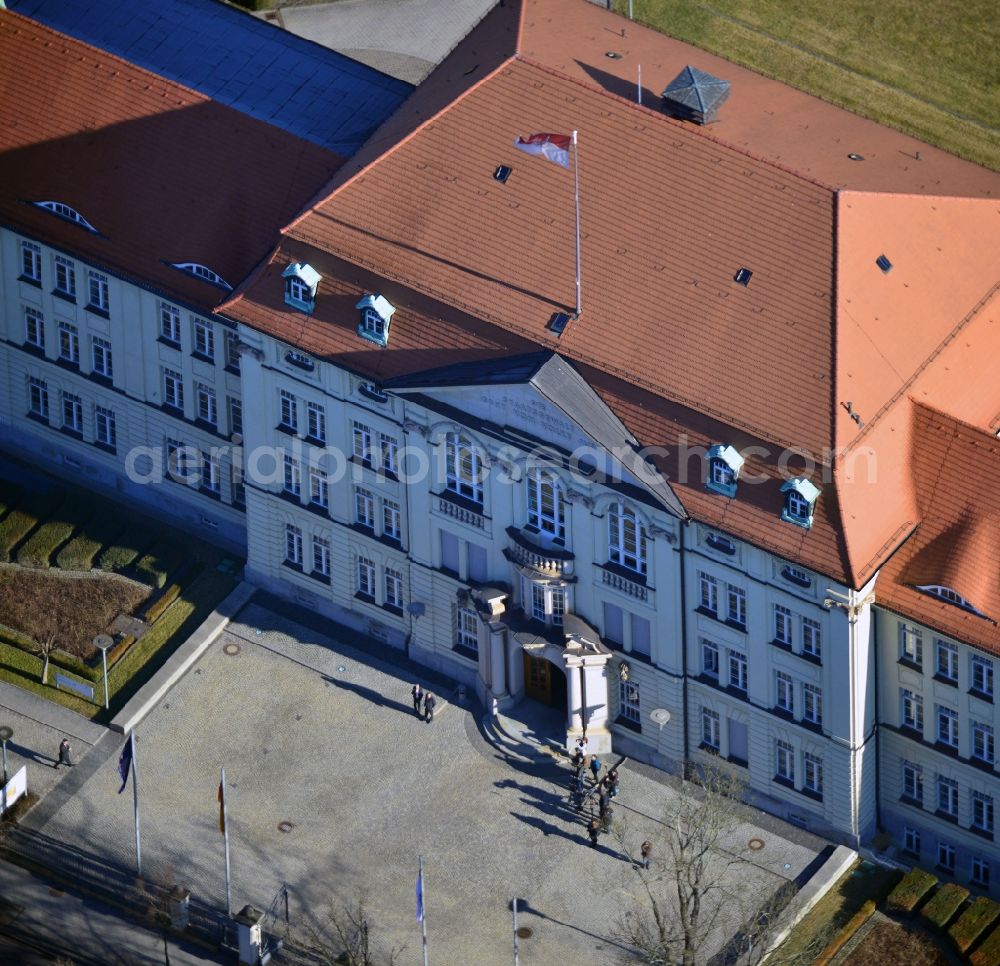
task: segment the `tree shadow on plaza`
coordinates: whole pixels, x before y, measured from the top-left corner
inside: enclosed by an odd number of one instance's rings
[[[350,682],[323,674],[322,680],[327,683],[343,690],[350,691],[368,702],[377,706],[382,707],[404,713],[410,717],[416,717],[412,704],[406,704],[387,697],[375,690],[366,686]]]
[[[505,779],[494,782],[494,786],[499,789],[513,790],[523,793],[521,800],[523,804],[534,807],[548,815],[559,816],[575,820],[581,813],[570,804],[568,788],[565,792],[557,792],[522,783],[512,779]]]

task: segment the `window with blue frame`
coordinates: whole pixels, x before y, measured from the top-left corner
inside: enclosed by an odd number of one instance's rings
[[[781,520],[806,528],[810,528],[812,524],[815,505],[821,491],[806,478],[796,478],[785,482],[780,489],[784,495],[784,504],[781,516]]]
[[[715,444],[708,451],[708,474],[706,482],[706,486],[709,490],[731,498],[735,498],[737,485],[740,471],[744,462],[743,456],[732,446],[720,444]]]
[[[286,304],[301,311],[310,313],[314,310],[317,290],[321,277],[309,264],[299,263],[291,263],[282,273],[285,286],[285,293],[284,300]]]
[[[357,303],[356,308],[362,312],[357,331],[362,338],[380,345],[387,345],[389,336],[389,329],[395,309],[382,295],[368,294]]]

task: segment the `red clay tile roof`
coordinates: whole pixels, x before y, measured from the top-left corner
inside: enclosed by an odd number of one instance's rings
[[[685,482],[669,458],[663,468],[692,515],[856,587],[864,585],[921,520],[909,464],[913,447],[912,402],[946,398],[961,416],[984,425],[1000,415],[995,386],[981,360],[1000,352],[997,312],[1000,269],[995,263],[1000,176],[613,16],[582,0],[522,0],[494,10],[332,181],[326,193],[285,231],[287,253],[328,271],[309,330],[340,361],[362,372],[399,374],[420,360],[399,360],[400,344],[441,362],[458,329],[486,342],[470,350],[496,352],[504,342],[552,348],[575,362],[642,444],[674,446],[682,434],[698,442],[766,446],[769,456],[746,464],[770,482],[741,486],[735,502],[705,491],[700,479]],[[688,62],[733,83],[717,123],[702,127],[663,116],[655,96],[634,104],[631,74],[639,60],[660,91]],[[513,149],[517,134],[580,131],[583,311],[558,339],[545,327],[552,314],[574,308],[573,173]],[[427,300],[411,318],[394,319],[388,350],[367,346],[324,305],[324,290],[351,287],[392,291],[404,302]],[[292,342],[303,322],[281,304],[279,270],[261,273],[224,307],[227,313]],[[780,521],[780,448],[802,451],[816,465],[807,473],[822,490],[811,531]],[[514,168],[505,185],[491,177],[501,162]],[[732,279],[741,266],[754,272],[747,288]],[[318,333],[328,324],[341,325],[335,343]],[[875,263],[882,253],[893,263],[886,274]]]
[[[171,296],[207,311],[220,301],[223,291],[166,266],[166,262],[202,262],[235,287],[275,243],[279,229],[342,163],[340,157],[10,11],[0,10],[0,99],[4,105],[0,128],[0,217],[10,227],[137,281],[158,286]],[[52,199],[72,206],[100,232],[98,236],[26,203]]]

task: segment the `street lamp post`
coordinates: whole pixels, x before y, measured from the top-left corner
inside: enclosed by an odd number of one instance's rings
[[[109,708],[109,702],[106,651],[114,644],[113,640],[109,635],[102,634],[96,636],[93,641],[94,645],[100,649],[102,653],[103,679],[104,689],[104,706],[107,711]]]
[[[0,743],[2,743],[2,757],[3,779],[3,784],[6,785],[8,778],[8,770],[6,749],[7,743],[13,736],[13,731],[10,727],[4,726],[0,728]]]

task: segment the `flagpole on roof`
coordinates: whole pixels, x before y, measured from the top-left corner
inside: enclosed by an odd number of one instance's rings
[[[141,856],[140,811],[138,789],[138,762],[135,744],[135,735],[134,730],[130,734],[133,789],[135,835],[137,873],[140,879],[142,875]]]
[[[572,136],[575,178],[575,204],[576,226],[576,317],[580,316],[582,310],[581,295],[581,249],[579,183],[578,134],[574,129]]]
[[[220,822],[224,836],[227,907],[227,914],[232,917],[232,909],[230,851],[229,832],[226,807],[226,791],[224,766],[222,766],[219,794],[220,804]]]

